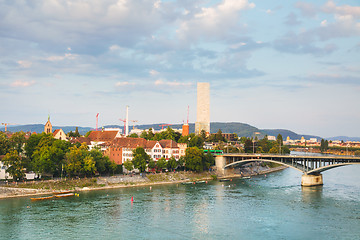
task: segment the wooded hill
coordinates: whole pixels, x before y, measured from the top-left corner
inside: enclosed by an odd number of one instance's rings
[[[292,139],[301,139],[302,135],[306,139],[314,138],[321,139],[319,136],[307,135],[298,134],[292,131],[284,129],[259,129],[255,127],[248,124],[236,122],[230,122],[226,123],[222,122],[212,122],[210,126],[211,126],[211,132],[216,133],[220,128],[223,133],[235,133],[239,136],[252,137],[254,134],[254,132],[260,132],[259,138],[263,138],[264,135],[275,136],[281,134],[285,140],[288,136]],[[28,132],[30,131],[39,133],[43,132],[44,128],[44,124],[28,124],[30,125],[8,126],[8,131],[15,132],[21,131]],[[141,129],[145,129],[152,128],[156,130],[160,130],[161,128],[160,123],[158,124],[136,125],[136,128]],[[53,130],[59,128],[63,129],[66,134],[71,131],[75,132],[76,126],[53,126]],[[87,132],[94,129],[89,127],[82,127],[78,126],[79,133],[83,135]],[[117,125],[106,125],[105,128],[118,128],[123,129],[123,126]],[[195,131],[195,126],[194,122],[189,124],[190,133]],[[181,129],[183,124],[175,124],[170,126],[175,129]],[[132,126],[129,126],[129,129],[132,129]],[[3,126],[0,130],[4,130]]]

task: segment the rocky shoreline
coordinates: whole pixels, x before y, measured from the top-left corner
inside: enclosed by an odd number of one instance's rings
[[[172,174],[174,173],[164,173],[156,174],[157,180],[150,181],[154,175],[150,175],[143,177],[138,175],[132,176],[124,176],[124,175],[109,177],[98,177],[97,180],[99,186],[85,187],[76,187],[69,191],[75,192],[88,191],[112,189],[119,188],[123,188],[147,186],[170,184],[175,184],[184,182],[205,180],[213,180],[213,175],[211,173],[199,174],[188,172],[184,172],[177,175],[175,179]],[[56,191],[47,189],[39,189],[15,187],[1,186],[0,189],[0,199],[35,196],[40,195],[52,194]],[[248,177],[265,174],[282,170],[287,167],[281,166],[279,167],[271,168],[267,168],[256,171],[247,171],[240,174],[235,173],[231,173],[226,175],[217,177],[219,179],[227,178]],[[55,190],[58,191],[64,191],[69,189],[63,189],[61,190]]]

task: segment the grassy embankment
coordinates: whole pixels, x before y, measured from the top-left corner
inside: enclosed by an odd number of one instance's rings
[[[175,182],[184,181],[195,181],[207,179],[214,179],[213,175],[207,172],[202,173],[184,172],[178,172],[174,173],[148,174],[146,178],[141,181],[136,181],[136,178],[128,178],[124,181],[120,181],[114,182],[108,181],[102,177],[98,178],[86,178],[55,180],[48,180],[34,181],[20,182],[16,184],[5,185],[9,187],[34,189],[54,191],[61,190],[72,190],[81,189],[85,187],[92,188],[118,187],[127,186],[133,186],[146,184],[161,183]],[[122,176],[118,176],[118,178],[122,178]]]

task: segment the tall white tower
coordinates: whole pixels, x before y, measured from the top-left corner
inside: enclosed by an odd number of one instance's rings
[[[205,130],[206,134],[210,134],[210,83],[202,82],[198,82],[197,85],[197,120],[195,124],[195,134],[200,134],[202,130]]]

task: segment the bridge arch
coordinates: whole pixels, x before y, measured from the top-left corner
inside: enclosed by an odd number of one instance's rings
[[[342,163],[329,165],[318,168],[307,172],[307,174],[315,174],[323,172],[327,170],[328,170],[339,167],[344,166],[359,164],[360,164],[360,163],[359,163],[353,162],[355,163]]]
[[[302,170],[291,165],[286,163],[273,160],[267,159],[261,159],[253,158],[255,159],[250,159],[242,160],[231,163],[224,166],[224,169],[235,166],[239,166],[244,165],[248,163],[255,162],[270,162],[283,165],[284,166],[289,167],[301,172],[301,173],[305,173]]]

